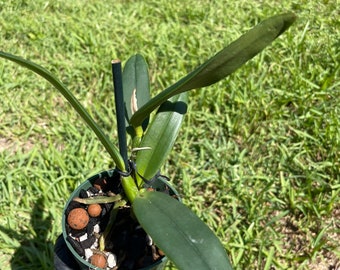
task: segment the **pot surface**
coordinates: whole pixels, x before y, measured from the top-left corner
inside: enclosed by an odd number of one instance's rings
[[[167,260],[154,244],[151,239],[140,226],[137,221],[131,218],[131,207],[124,207],[118,210],[117,217],[108,237],[111,241],[105,241],[105,249],[107,252],[96,251],[98,248],[98,234],[102,233],[109,221],[110,214],[113,207],[114,203],[100,204],[101,212],[97,217],[89,215],[89,223],[84,229],[78,230],[72,229],[67,222],[69,213],[74,209],[78,208],[88,210],[88,205],[73,201],[74,197],[101,196],[109,192],[117,194],[121,193],[122,189],[120,185],[120,175],[114,170],[108,170],[92,176],[79,186],[71,195],[64,209],[62,221],[63,237],[68,248],[78,263],[81,269],[112,269],[117,264],[124,269],[157,270],[163,269]],[[170,186],[165,177],[161,176],[146,186],[150,186],[157,191],[169,193],[178,197],[177,191]],[[93,255],[101,260],[100,268],[93,266],[90,262]],[[99,257],[98,253],[103,253],[105,260]]]

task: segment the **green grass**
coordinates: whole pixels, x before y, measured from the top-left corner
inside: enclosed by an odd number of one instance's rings
[[[149,65],[153,94],[171,84],[264,18],[287,11],[294,11],[300,17],[292,28],[263,53],[227,79],[212,87],[191,92],[189,111],[174,150],[163,171],[177,186],[186,203],[214,230],[225,246],[235,269],[335,269],[339,268],[340,216],[340,145],[339,20],[339,8],[336,0],[310,1],[281,1],[280,5],[266,1],[194,1],[190,0],[104,1],[16,1],[0,1],[0,49],[35,61],[52,71],[70,88],[112,138],[116,142],[115,121],[110,62],[114,58],[120,58],[125,62],[131,54],[140,53],[145,56]],[[63,207],[70,193],[85,179],[95,173],[114,166],[108,155],[70,107],[50,85],[32,73],[5,60],[0,60],[0,259],[1,269],[52,269],[53,243],[61,232],[61,219]],[[168,269],[177,269],[169,263]]]

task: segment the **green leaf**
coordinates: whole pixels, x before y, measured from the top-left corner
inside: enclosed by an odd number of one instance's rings
[[[225,250],[220,241],[204,222],[199,219],[191,210],[178,201],[167,195],[161,192],[145,192],[138,195],[135,199],[132,206],[135,215],[142,226],[151,237],[159,248],[163,250],[168,258],[181,270],[207,270],[211,269],[220,270],[227,270],[232,269]]]
[[[147,63],[142,55],[137,54],[129,58],[124,67],[123,74],[124,101],[126,114],[126,120],[127,126],[129,126],[129,121],[134,112],[131,110],[131,106],[137,108],[137,109],[141,107],[150,100],[150,89],[148,69]],[[147,125],[147,119],[146,122]]]
[[[134,126],[139,126],[144,119],[156,108],[165,101],[171,97],[185,91],[208,86],[219,81],[232,73],[260,52],[280,35],[289,28],[289,27],[296,19],[295,15],[291,13],[278,15],[265,20],[243,35],[220,52],[183,78],[153,98],[137,111],[131,118],[130,123]]]
[[[140,147],[149,147],[152,149],[142,150],[137,153],[136,161],[138,173],[146,179],[151,179],[159,170],[167,158],[174,144],[176,139],[185,113],[187,109],[187,93],[183,93],[163,103],[158,110],[153,120],[147,130],[141,142]]]
[[[112,143],[85,109],[64,84],[50,72],[41,66],[34,63],[30,61],[14,55],[0,51],[0,57],[10,60],[25,67],[39,75],[45,79],[53,85],[68,101],[82,118],[94,132],[103,145],[111,156],[119,169],[123,171],[125,170],[124,162],[119,152],[118,148],[114,145]]]

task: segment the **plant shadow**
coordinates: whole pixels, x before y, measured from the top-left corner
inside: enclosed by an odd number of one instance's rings
[[[0,230],[11,238],[13,238],[20,242],[20,246],[14,253],[10,262],[11,266],[11,269],[15,270],[28,269],[53,269],[53,250],[54,244],[48,240],[48,234],[52,226],[52,217],[49,213],[47,217],[44,217],[44,208],[45,198],[41,197],[36,201],[31,213],[31,228],[16,230],[10,229],[0,226]]]

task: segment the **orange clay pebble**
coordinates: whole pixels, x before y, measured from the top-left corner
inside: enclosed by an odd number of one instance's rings
[[[91,204],[90,206],[89,204],[88,210],[87,210],[90,216],[93,217],[98,217],[101,213],[102,209],[100,205],[98,204]]]
[[[91,264],[99,268],[105,268],[107,265],[107,260],[105,255],[100,253],[96,253],[92,255],[90,259]]]
[[[86,210],[82,208],[75,208],[71,210],[68,215],[67,222],[72,229],[79,230],[84,229],[87,225],[89,221],[89,216]]]

